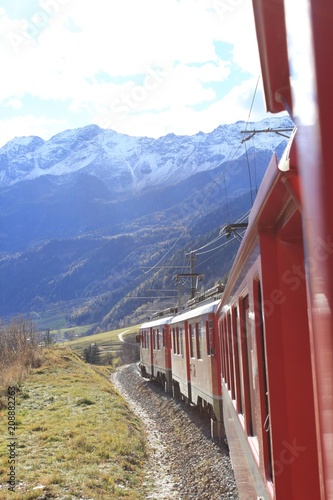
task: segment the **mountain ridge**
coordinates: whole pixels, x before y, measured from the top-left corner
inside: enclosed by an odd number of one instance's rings
[[[151,186],[157,186],[170,181],[176,174],[178,179],[184,179],[196,172],[213,169],[220,163],[232,157],[237,159],[241,154],[239,146],[241,138],[240,129],[249,129],[255,124],[239,121],[231,125],[221,125],[210,133],[198,133],[192,136],[178,136],[171,134],[156,139],[144,137],[133,137],[91,125],[81,128],[63,131],[47,141],[35,136],[12,139],[0,149],[0,187],[10,186],[23,181],[32,180],[44,175],[61,176],[83,171],[103,180],[112,192],[133,192]],[[286,117],[274,117],[257,123],[261,129],[290,125],[290,119]],[[259,149],[267,149],[269,143],[276,145],[283,139],[273,134],[268,135],[256,142]]]
[[[252,124],[222,125],[210,134],[199,133],[194,136],[177,136],[170,134],[159,139],[130,138],[124,143],[121,135],[90,126],[57,134],[45,149],[41,149],[48,141],[32,137],[13,140],[0,149],[0,216],[0,315],[47,311],[56,304],[74,304],[78,311],[69,321],[99,323],[104,329],[130,320],[135,312],[145,308],[140,296],[147,297],[147,290],[175,287],[172,266],[184,265],[184,253],[215,238],[224,224],[235,221],[249,210],[273,152],[282,155],[287,139],[270,132],[247,142],[247,148],[240,147],[243,136],[240,131],[247,128],[250,137],[253,128],[292,127],[291,121],[285,117]],[[227,247],[222,258],[218,251],[197,263],[198,271],[204,275],[205,286],[210,287],[228,271],[237,247],[235,242]],[[106,134],[111,152],[110,136],[121,152],[110,168],[103,155],[96,162],[90,151],[99,147],[94,140]],[[142,271],[142,266],[153,267],[166,256],[170,271],[155,269],[148,278]],[[35,151],[44,161],[44,168],[35,169]],[[79,155],[86,163],[69,163]],[[158,292],[151,298],[158,301],[153,307],[159,307]],[[126,150],[130,140],[133,147]]]

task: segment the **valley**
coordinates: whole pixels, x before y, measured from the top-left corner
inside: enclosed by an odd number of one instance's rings
[[[174,277],[181,267],[188,268],[189,262],[185,254],[217,237],[224,225],[236,221],[250,209],[273,150],[281,154],[285,144],[283,137],[270,133],[261,135],[245,149],[240,144],[241,138],[240,130],[246,126],[243,121],[233,125],[220,127],[210,134],[198,134],[192,137],[167,136],[159,139],[133,138],[91,126],[59,134],[46,143],[38,139],[16,138],[0,149],[0,240],[1,244],[0,265],[0,316],[7,317],[20,314],[46,319],[39,322],[41,328],[65,328],[77,325],[93,325],[92,330],[115,328],[137,323],[144,311],[168,307],[178,301],[179,292],[184,304],[188,296],[186,285],[179,291]],[[230,267],[239,243],[231,239],[223,247],[195,259],[195,269],[204,275],[198,287],[207,289],[224,278]],[[250,124],[257,127],[286,126],[287,118],[273,118],[270,123]],[[47,320],[50,310],[64,311],[52,326]],[[126,181],[132,171],[132,184]],[[217,150],[225,152],[217,156]]]

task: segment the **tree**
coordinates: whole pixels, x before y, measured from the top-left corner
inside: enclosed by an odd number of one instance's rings
[[[93,343],[84,349],[84,350],[83,354],[84,358],[88,363],[97,365],[100,364],[100,350],[97,344]]]

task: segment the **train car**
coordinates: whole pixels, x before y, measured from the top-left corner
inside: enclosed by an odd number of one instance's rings
[[[333,4],[328,0],[253,0],[254,11],[267,110],[273,113],[287,110],[298,128],[287,155],[278,167],[276,159],[272,159],[255,202],[244,239],[235,260],[218,313],[224,421],[238,488],[241,499],[310,500],[327,500],[333,498],[333,231],[333,182],[331,132],[331,109],[333,77],[332,53],[333,35]]]
[[[216,310],[220,301],[216,300],[186,311],[174,317],[170,322],[171,340],[172,384],[174,397],[181,397],[188,403],[192,403],[204,409],[211,418],[211,429],[212,435],[222,438],[224,434],[222,411],[222,405],[221,384],[219,375],[220,353],[218,347]]]
[[[224,419],[227,437],[240,498],[285,499],[319,498],[318,461],[315,425],[314,392],[311,367],[311,357],[304,259],[302,217],[300,201],[300,181],[296,166],[297,160],[294,135],[285,154],[278,166],[275,155],[270,163],[249,218],[249,225],[232,268],[219,311],[219,339],[222,360],[221,369]],[[314,472],[311,476],[303,473],[310,470]]]
[[[140,365],[141,375],[158,381],[162,384],[166,392],[171,392],[172,385],[171,384],[172,379],[171,372],[171,352],[170,329],[170,323],[172,316],[158,318],[147,322],[141,325],[139,334],[140,350]]]

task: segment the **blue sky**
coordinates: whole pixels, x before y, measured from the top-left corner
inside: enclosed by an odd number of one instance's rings
[[[139,0],[2,0],[0,10],[0,52],[2,64],[0,94],[0,146],[15,136],[36,135],[46,139],[63,130],[80,127],[93,123],[130,135],[158,137],[172,132],[176,134],[193,134],[200,131],[209,132],[221,124],[247,119],[254,91],[260,71],[250,0]],[[250,119],[257,120],[266,116],[260,84]]]

